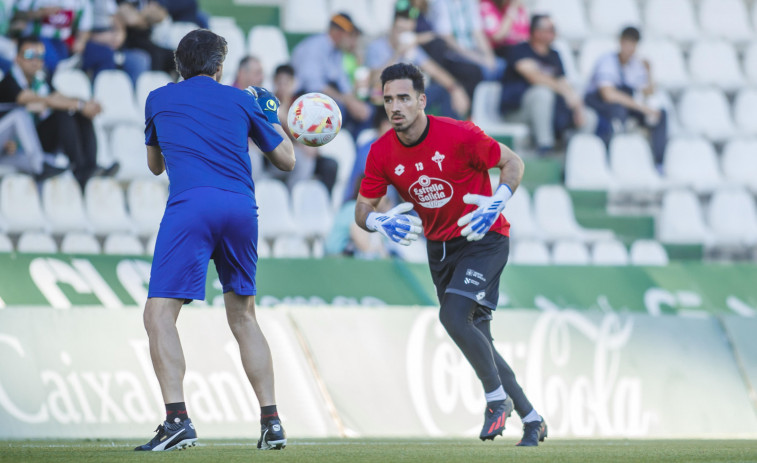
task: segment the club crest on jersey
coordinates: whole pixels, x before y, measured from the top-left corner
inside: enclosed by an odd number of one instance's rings
[[[398,165],[397,165],[394,171],[395,174],[399,176],[403,174],[405,170],[405,169],[404,165],[400,164]]]
[[[442,207],[450,201],[454,192],[452,185],[448,182],[442,179],[429,177],[424,175],[409,187],[408,191],[409,195],[413,198],[416,203],[424,207],[433,209]]]
[[[434,162],[438,164],[440,171],[442,170],[442,162],[445,158],[445,156],[439,152],[437,151],[436,151],[434,156],[430,159]]]

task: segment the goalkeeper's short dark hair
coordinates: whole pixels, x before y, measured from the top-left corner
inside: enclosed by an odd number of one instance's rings
[[[185,80],[198,75],[215,75],[225,59],[227,52],[227,43],[224,38],[206,29],[196,29],[185,35],[181,40],[174,54],[177,71]]]
[[[412,81],[413,88],[420,94],[425,92],[425,88],[424,77],[419,67],[413,64],[407,63],[397,63],[386,68],[382,71],[381,76],[382,90],[386,83],[393,80],[408,79]]]

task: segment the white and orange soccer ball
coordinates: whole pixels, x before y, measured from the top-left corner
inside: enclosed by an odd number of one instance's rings
[[[334,100],[325,94],[315,92],[304,94],[295,100],[288,111],[287,121],[289,130],[293,137],[299,142],[308,146],[322,146],[334,139],[340,130],[342,122],[342,117],[340,109]]]

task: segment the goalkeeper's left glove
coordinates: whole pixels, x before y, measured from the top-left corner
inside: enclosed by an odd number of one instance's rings
[[[466,236],[468,241],[476,241],[482,239],[489,230],[504,209],[506,201],[512,197],[512,191],[507,184],[501,184],[492,197],[473,194],[467,194],[463,197],[463,201],[467,204],[473,204],[478,206],[478,208],[460,218],[457,223],[460,227],[466,226],[461,232],[461,236]]]
[[[280,103],[277,97],[268,90],[262,87],[253,86],[249,86],[244,90],[253,96],[269,122],[272,123],[281,124],[278,115],[278,111]]]

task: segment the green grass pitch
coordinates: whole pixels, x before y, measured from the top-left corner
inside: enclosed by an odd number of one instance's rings
[[[0,441],[0,462],[54,462],[58,463],[109,462],[216,462],[227,463],[265,461],[306,463],[315,462],[344,463],[367,462],[483,462],[557,462],[561,463],[624,462],[757,462],[757,441],[751,440],[572,440],[550,439],[537,448],[518,448],[512,439],[500,439],[484,443],[473,439],[291,439],[287,448],[281,451],[257,451],[254,442],[209,440],[200,440],[199,446],[182,451],[146,453],[131,451],[140,441]]]

